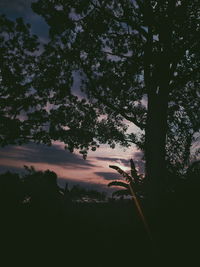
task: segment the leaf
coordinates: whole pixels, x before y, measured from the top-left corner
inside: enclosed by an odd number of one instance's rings
[[[120,190],[113,192],[112,196],[129,196],[130,195],[130,191],[127,189],[124,189]]]
[[[126,180],[126,181],[131,182],[133,182],[133,180],[131,176],[129,175],[119,167],[114,165],[109,165],[110,168],[117,170],[117,172],[123,176]]]
[[[130,186],[126,183],[121,181],[113,181],[108,184],[109,188],[111,186],[119,186],[124,187],[128,189],[129,187]]]
[[[137,171],[135,167],[135,165],[132,159],[130,160],[131,170],[131,175],[137,183],[137,180],[139,177],[137,173]]]

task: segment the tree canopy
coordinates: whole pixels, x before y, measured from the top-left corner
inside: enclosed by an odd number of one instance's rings
[[[14,23],[9,21],[5,17],[1,17],[1,95],[1,125],[3,129],[1,135],[1,145],[26,142],[30,140],[49,144],[54,140],[59,140],[64,142],[69,150],[78,149],[84,156],[90,147],[94,150],[102,143],[107,143],[113,148],[116,142],[128,147],[132,142],[145,151],[150,151],[146,155],[146,159],[150,157],[159,165],[158,158],[167,158],[170,163],[177,164],[187,161],[191,145],[196,134],[199,130],[199,72],[200,6],[199,1],[147,1],[135,0],[117,1],[113,0],[107,1],[86,0],[60,1],[62,0],[48,1],[40,0],[32,4],[33,11],[44,17],[50,28],[49,35],[50,41],[39,51],[36,37],[30,34],[29,26],[24,24],[22,20],[18,20]],[[87,96],[83,98],[75,96],[72,89],[75,79],[80,85],[80,90]],[[128,125],[127,121],[140,129],[139,134],[127,132]]]
[[[5,145],[17,142],[22,143],[27,141],[31,132],[30,125],[27,124],[28,111],[36,106],[37,98],[36,94],[32,88],[32,82],[36,64],[36,58],[35,54],[38,49],[38,44],[37,37],[30,34],[30,25],[25,25],[22,19],[17,19],[15,22],[8,20],[3,14],[0,18],[0,89],[0,128],[1,126],[0,141],[1,145]]]
[[[124,119],[135,125],[143,131],[145,129],[148,111],[147,102],[151,101],[149,97],[150,93],[162,105],[162,95],[167,101],[167,153],[178,161],[187,154],[195,133],[199,131],[199,27],[199,11],[200,7],[198,1],[187,3],[183,1],[138,1],[56,1],[52,2],[40,0],[32,6],[34,11],[43,16],[50,27],[50,41],[41,58],[40,75],[38,79],[38,86],[44,91],[52,92],[52,103],[58,105],[67,100],[67,95],[73,82],[75,74],[79,77],[81,90],[86,94],[93,106],[98,109],[99,115],[104,115],[107,121],[102,121],[104,130],[111,129],[103,141],[105,142],[111,132],[114,136],[114,129],[118,130],[123,127]],[[120,138],[137,144],[140,148],[144,148],[144,135],[138,136],[133,133],[125,136],[120,135],[115,141]],[[102,132],[93,133],[90,137],[101,139]],[[41,81],[45,83],[46,78],[51,85],[46,84],[41,87]],[[68,117],[62,126],[68,125]],[[54,75],[50,76],[52,70],[54,71]],[[167,87],[166,91],[163,86]]]

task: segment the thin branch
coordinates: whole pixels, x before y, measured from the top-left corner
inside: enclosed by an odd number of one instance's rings
[[[119,108],[118,108],[114,105],[107,101],[106,100],[106,99],[98,95],[96,95],[97,98],[101,100],[103,104],[104,104],[111,109],[119,113],[119,115],[121,115],[127,120],[133,123],[142,130],[143,128],[144,130],[145,125],[141,123],[138,122],[137,119],[132,116],[127,115],[125,111]]]
[[[120,108],[118,108],[113,104],[106,100],[106,98],[101,96],[98,92],[93,92],[94,96],[98,99],[102,101],[101,102],[112,110],[116,112],[120,115],[124,117],[127,120],[133,123],[142,130],[145,128],[145,124],[138,122],[137,118],[132,116],[127,115],[126,111]],[[87,71],[84,71],[87,77],[87,78],[90,82],[94,88],[96,87],[92,80],[87,73]],[[83,70],[85,70],[84,66],[82,65]]]
[[[144,149],[140,142],[135,140],[135,141],[129,139],[125,139],[126,142],[131,143],[136,145],[139,149],[144,150]]]
[[[145,124],[140,123],[136,118],[136,117],[131,116],[127,115],[125,111],[119,108],[118,108],[114,105],[107,101],[106,99],[96,92],[95,94],[94,94],[96,98],[101,100],[102,103],[112,110],[116,112],[120,115],[124,117],[127,120],[133,123],[142,130],[145,128]],[[91,82],[91,79],[90,80]]]
[[[119,22],[120,23],[124,23],[131,26],[131,27],[139,32],[143,37],[147,39],[148,37],[148,33],[142,28],[135,23],[131,21],[126,17],[122,17],[122,18],[117,17],[114,15],[113,15],[109,12],[107,12],[109,16],[113,17],[111,18]],[[105,5],[102,7],[101,8],[93,3],[93,2],[90,3],[97,9],[99,9],[99,11],[103,11],[101,10],[103,7],[104,9],[106,5]],[[104,10],[105,13],[107,11],[105,10]]]

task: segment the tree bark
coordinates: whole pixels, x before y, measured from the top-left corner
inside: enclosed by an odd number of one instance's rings
[[[167,118],[168,98],[166,92],[164,94],[160,92],[159,94],[152,93],[148,95],[148,111],[147,122],[145,131],[145,150],[146,166],[147,188],[147,194],[148,200],[152,208],[157,209],[161,203],[160,202],[163,196],[166,184],[166,165],[165,160],[166,152],[165,147],[166,143],[167,127]]]
[[[145,131],[145,152],[146,166],[147,188],[148,200],[152,208],[156,209],[161,205],[161,201],[163,197],[166,186],[166,164],[165,160],[166,156],[166,147],[167,125],[168,97],[169,99],[169,87],[171,76],[170,72],[171,54],[171,27],[167,21],[160,26],[159,34],[160,50],[153,54],[153,33],[150,25],[148,31],[149,37],[147,41],[144,57],[145,61],[145,67],[144,71],[145,77],[145,84],[147,89],[148,101],[148,106],[147,119]]]

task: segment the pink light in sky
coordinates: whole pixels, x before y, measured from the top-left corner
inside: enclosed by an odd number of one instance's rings
[[[130,158],[133,158],[134,152],[137,152],[136,148],[132,147],[128,149],[121,148],[118,146],[114,149],[109,148],[108,146],[104,145],[94,152],[90,151],[86,160],[83,160],[81,155],[76,151],[73,155],[63,149],[64,145],[56,141],[52,147],[34,145],[11,147],[4,148],[0,150],[0,159],[1,157],[0,168],[1,172],[10,169],[23,169],[23,165],[34,166],[38,170],[51,170],[57,173],[58,177],[69,182],[69,184],[81,183],[101,188],[101,190],[107,190],[107,184],[112,180],[119,179],[119,176],[115,170],[109,168],[109,165],[117,165],[126,171],[130,170],[128,165]]]

